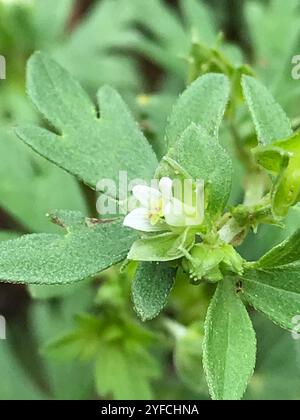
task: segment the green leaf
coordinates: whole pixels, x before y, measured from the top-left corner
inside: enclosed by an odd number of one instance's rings
[[[254,266],[260,269],[270,269],[295,263],[300,265],[300,228],[293,235],[274,248],[262,257]]]
[[[243,290],[246,298],[251,305],[268,316],[272,320],[277,324],[286,329],[290,330],[294,329],[293,318],[300,314],[300,253],[299,249],[300,237],[299,229],[295,234],[262,257],[258,262],[251,264],[253,268],[248,269],[244,274],[243,279]]]
[[[228,78],[221,74],[207,74],[199,78],[188,87],[178,100],[174,107],[170,117],[166,132],[166,138],[169,146],[174,145],[180,138],[185,130],[193,123],[200,125],[212,136],[216,136],[223,118],[229,98],[230,86]]]
[[[154,319],[164,309],[175,280],[175,270],[167,265],[162,263],[147,263],[145,262],[140,264],[137,270],[132,288],[132,293],[134,305],[136,311],[143,321]]]
[[[221,214],[227,204],[231,192],[232,180],[232,165],[230,157],[220,144],[216,137],[209,135],[205,129],[192,123],[184,132],[180,139],[170,150],[167,156],[163,160],[157,172],[160,176],[169,176],[171,173],[174,178],[182,169],[185,174],[184,178],[190,178],[194,180],[204,180],[206,189],[206,200],[208,204],[207,212],[212,216],[217,216]]]
[[[234,284],[230,279],[226,279],[219,283],[217,290],[209,308],[205,325],[204,358],[204,366],[206,373],[210,392],[214,400],[239,400],[242,398],[255,367],[256,347],[256,339],[252,324],[246,309],[236,292]]]
[[[151,179],[157,165],[156,157],[150,146],[133,119],[121,97],[112,88],[104,87],[99,91],[98,98],[101,116],[98,117],[96,108],[78,83],[57,63],[41,53],[36,53],[29,59],[27,82],[28,90],[31,98],[38,109],[47,119],[55,129],[58,134],[38,127],[30,126],[19,128],[17,132],[21,139],[39,153],[59,166],[75,175],[89,185],[95,188],[98,181],[108,178],[118,183],[119,177],[119,171],[127,171],[129,180],[140,178],[146,181]]]
[[[299,315],[300,311],[300,264],[291,264],[272,269],[254,270],[249,270],[244,273],[243,280],[243,291],[247,300],[255,309],[260,311],[267,315],[271,320],[285,329],[292,330],[295,326],[292,321],[295,316]]]
[[[139,240],[134,243],[128,255],[128,259],[138,261],[148,261],[163,262],[177,260],[185,255],[185,250],[189,251],[193,247],[195,240],[195,235],[187,230],[183,234],[179,235],[174,233],[166,233],[144,238]]]
[[[27,235],[15,240],[0,243],[0,278],[10,282],[32,284],[64,284],[76,282],[99,273],[112,265],[124,260],[136,237],[135,233],[122,227],[122,220],[104,223],[90,221],[77,212],[58,212],[51,215],[52,219],[58,224],[66,228],[67,232],[65,236],[46,234]]]
[[[249,76],[242,76],[242,85],[245,98],[253,119],[257,133],[259,143],[266,145],[272,143],[276,140],[288,137],[293,133],[290,121],[281,107],[275,100],[269,91],[265,88],[266,87],[254,78]]]

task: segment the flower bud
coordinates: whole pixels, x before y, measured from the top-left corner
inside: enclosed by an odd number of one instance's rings
[[[232,273],[243,274],[243,259],[230,244],[225,244],[210,245],[202,243],[194,246],[194,247],[190,252],[190,258],[185,258],[183,261],[183,269],[190,274],[190,278],[194,281],[205,280],[212,282],[217,282],[223,279],[227,273]]]

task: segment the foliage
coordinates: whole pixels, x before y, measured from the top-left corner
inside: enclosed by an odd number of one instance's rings
[[[0,389],[0,399],[90,399],[95,397],[121,399],[202,399],[227,400],[280,398],[282,388],[285,399],[299,399],[299,344],[289,334],[298,330],[297,320],[300,313],[299,203],[300,199],[299,115],[295,105],[299,86],[291,76],[291,60],[299,47],[299,2],[295,0],[262,2],[248,0],[243,2],[244,16],[251,46],[231,42],[221,32],[220,17],[206,1],[181,0],[177,11],[162,0],[97,0],[83,17],[75,18],[73,0],[18,2],[8,4],[0,0],[0,51],[10,64],[7,81],[0,81],[0,152],[4,158],[0,170],[0,207],[6,217],[0,235],[0,278],[5,282],[26,286],[31,298],[25,322],[30,334],[16,321],[6,343],[0,343],[0,364],[6,386]],[[105,179],[118,184],[124,171],[131,187],[124,193],[107,189],[99,182]],[[157,79],[150,82],[141,70],[143,59],[157,67]],[[97,194],[115,209],[107,215],[96,215]],[[175,189],[178,182],[185,183],[191,190],[190,202]],[[263,320],[254,310],[263,314],[286,332]],[[21,339],[26,340],[27,348],[22,350],[15,344]]]

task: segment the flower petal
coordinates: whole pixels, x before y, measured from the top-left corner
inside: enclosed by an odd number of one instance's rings
[[[139,231],[146,232],[153,232],[162,231],[164,230],[162,224],[159,223],[155,225],[152,225],[150,221],[150,215],[148,210],[144,208],[137,208],[128,214],[125,218],[123,224],[125,226]]]
[[[162,197],[165,202],[166,203],[172,199],[173,195],[173,181],[168,177],[164,177],[160,180],[159,184],[159,188],[162,194]]]
[[[179,200],[173,198],[165,207],[164,214],[166,222],[171,226],[178,227],[196,226],[200,226],[203,222],[203,218],[202,214],[197,214],[196,208],[189,206],[185,205]]]
[[[132,192],[135,197],[145,209],[150,209],[155,207],[157,202],[161,199],[162,196],[159,190],[143,185],[138,185],[133,188]]]
[[[167,203],[164,209],[164,214],[166,222],[168,225],[176,227],[181,227],[185,226],[186,218],[184,212],[184,207],[182,202],[176,199],[173,199]]]

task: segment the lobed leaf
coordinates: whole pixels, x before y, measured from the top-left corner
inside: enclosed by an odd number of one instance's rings
[[[62,284],[73,283],[94,275],[125,259],[130,248],[136,237],[135,233],[124,228],[121,220],[103,223],[99,222],[92,223],[78,212],[58,212],[52,214],[52,218],[58,224],[66,228],[67,232],[64,236],[60,235],[42,234],[27,235],[15,240],[0,243],[0,278],[9,282],[31,284]]]
[[[54,61],[41,53],[36,53],[29,59],[27,81],[28,91],[32,100],[38,109],[55,129],[57,134],[41,128],[32,126],[25,126],[17,129],[17,133],[23,141],[43,156],[75,175],[89,185],[94,188],[100,180],[108,178],[118,183],[119,171],[127,171],[129,181],[140,177],[147,182],[151,179],[157,165],[156,157],[151,147],[141,132],[122,99],[112,88],[104,87],[99,91],[98,96],[101,115],[98,119],[97,111],[91,100],[78,83],[72,78],[70,74]]]

